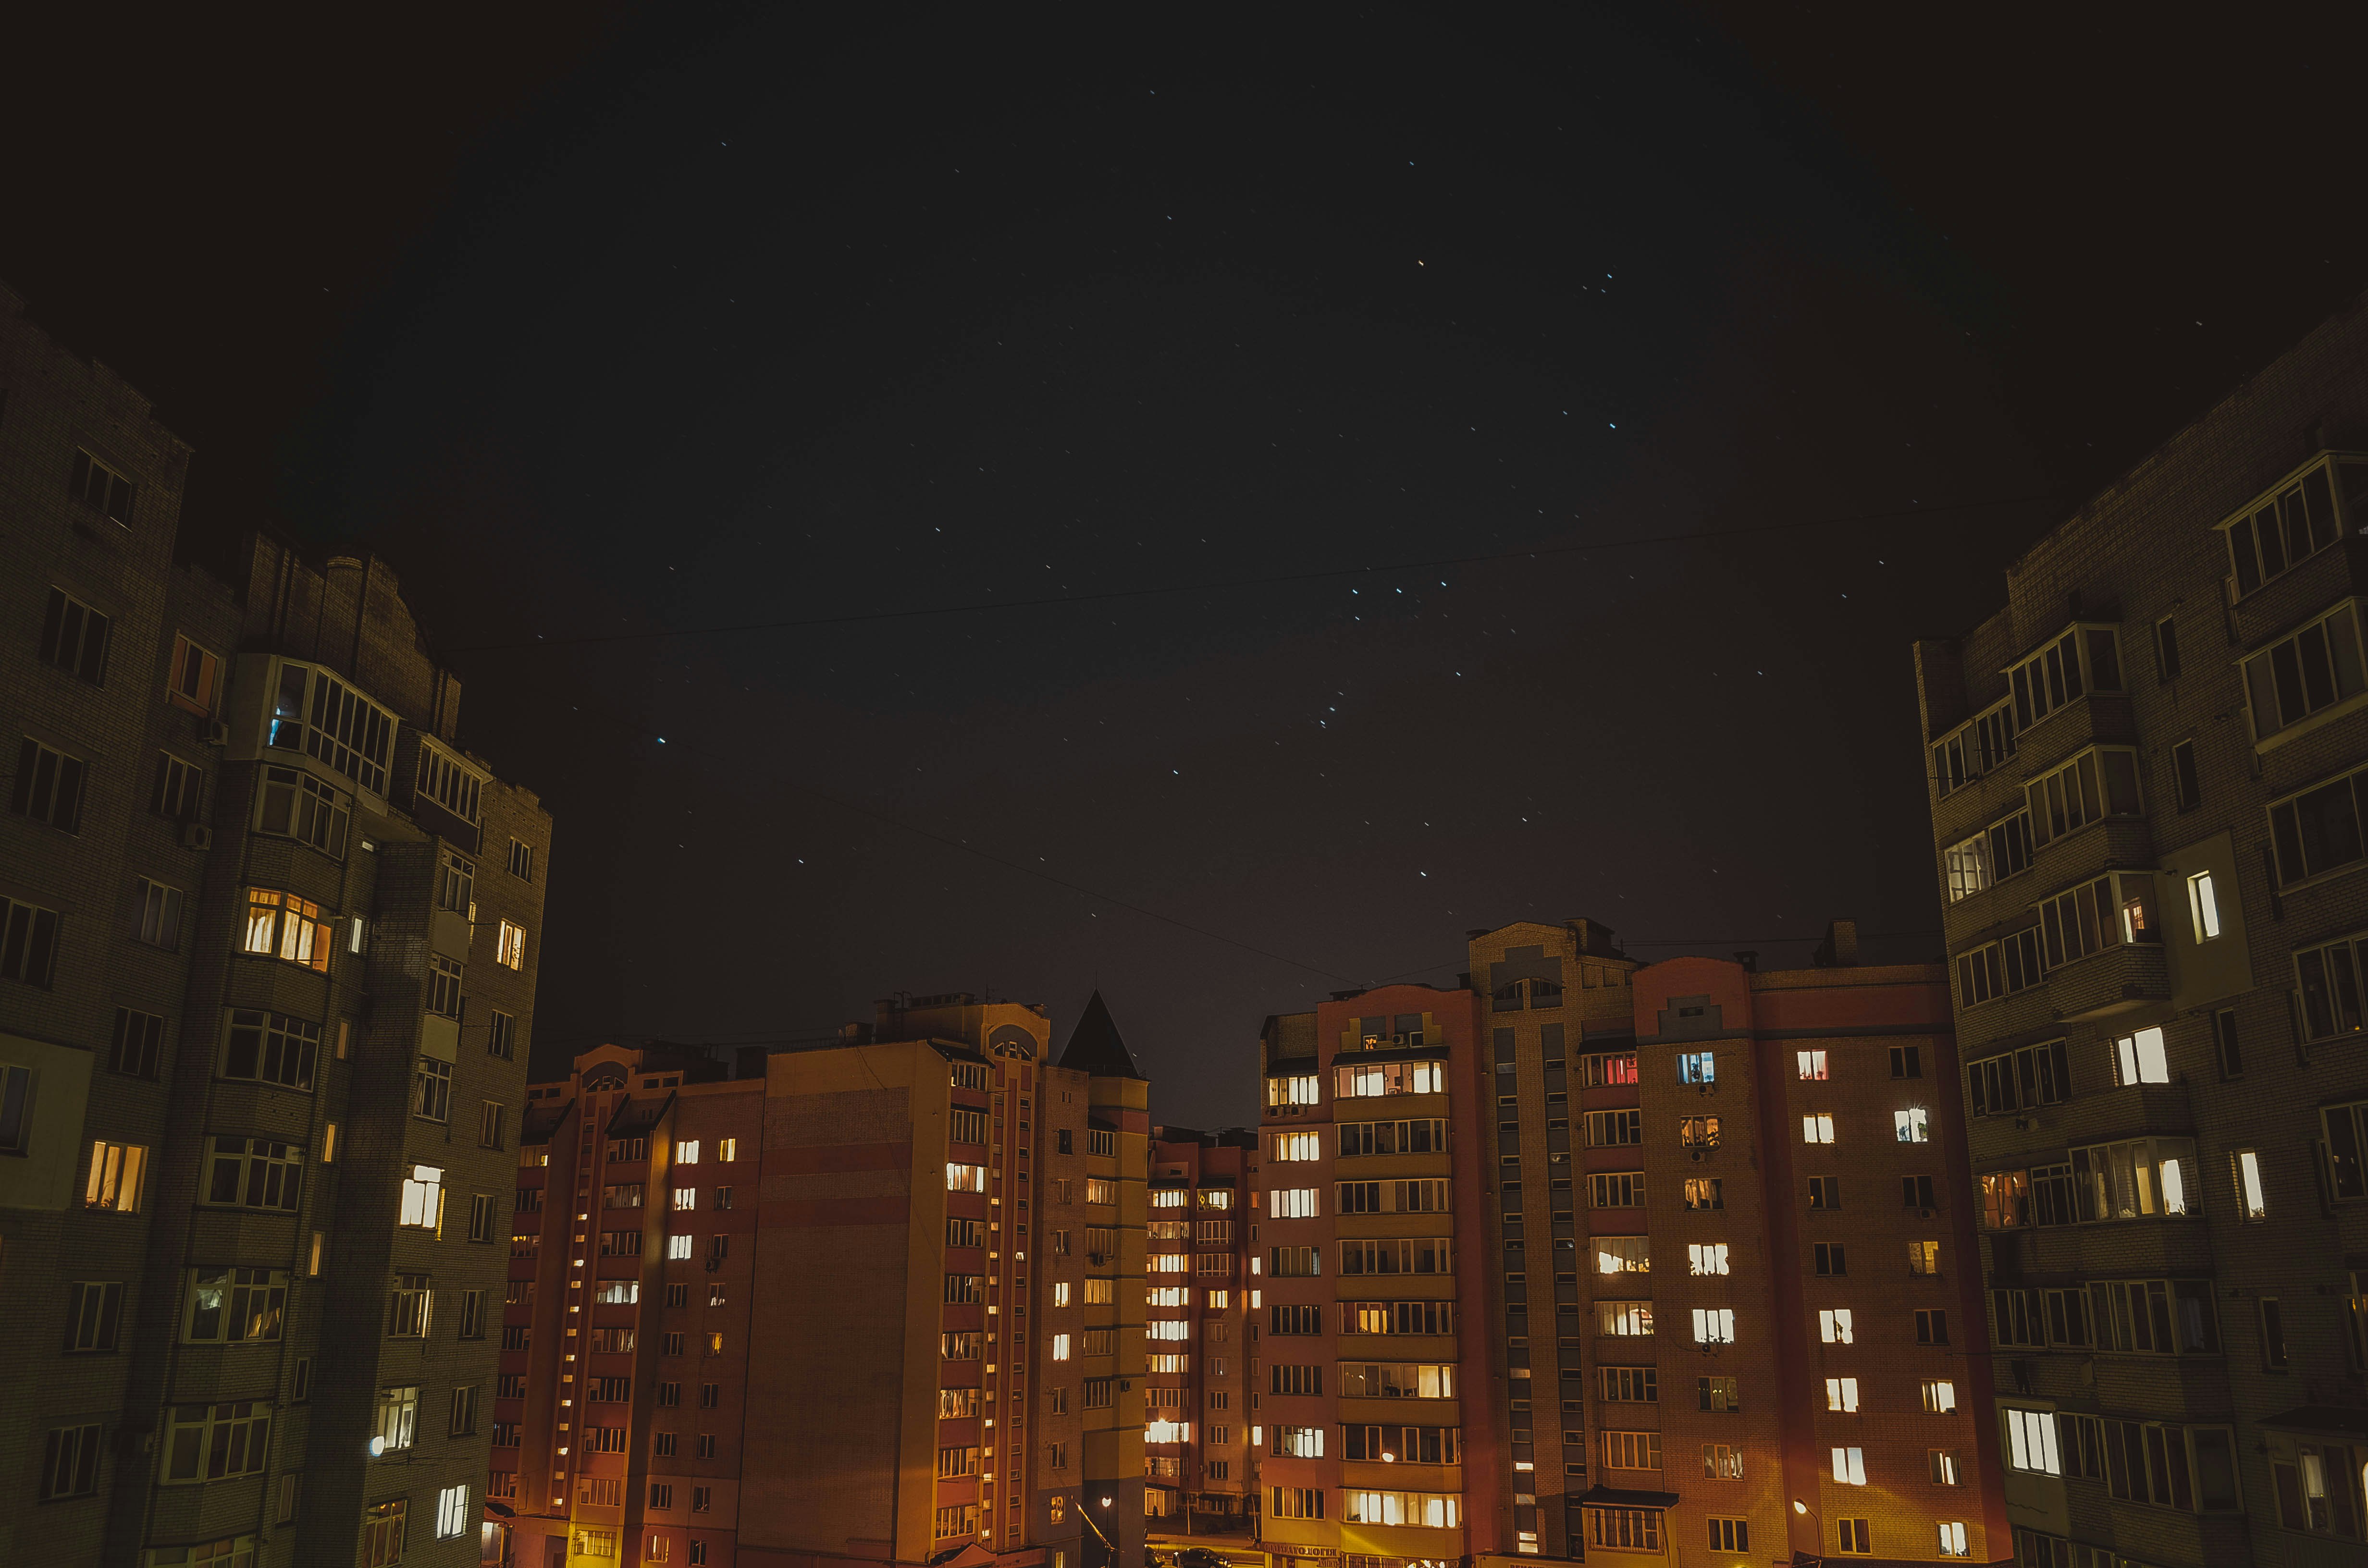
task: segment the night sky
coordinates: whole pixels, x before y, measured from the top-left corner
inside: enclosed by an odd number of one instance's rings
[[[1203,1126],[1251,1118],[1260,1019],[1385,978],[1453,983],[1466,927],[1593,915],[1644,958],[1758,949],[1766,966],[1802,963],[1828,916],[1857,917],[1874,959],[1932,958],[1939,930],[1907,644],[1987,614],[2020,549],[2368,282],[2368,209],[2350,191],[2364,23],[2244,35],[1884,8],[1639,6],[1128,10],[558,6],[404,14],[400,34],[336,39],[206,11],[160,31],[52,14],[21,56],[56,64],[0,110],[13,154],[0,270],[52,333],[119,368],[195,446],[183,553],[211,562],[256,522],[329,551],[376,550],[466,685],[462,738],[556,816],[536,1040],[540,1073],[600,1039],[776,1042],[823,1033],[893,991],[969,990],[1049,1005],[1063,1037],[1097,983],[1154,1084],[1156,1118]]]

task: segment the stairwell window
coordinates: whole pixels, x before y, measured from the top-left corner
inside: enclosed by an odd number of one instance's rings
[[[2368,687],[2363,676],[2357,601],[2345,600],[2317,620],[2241,662],[2255,744],[2258,748],[2312,716],[2356,696]]]

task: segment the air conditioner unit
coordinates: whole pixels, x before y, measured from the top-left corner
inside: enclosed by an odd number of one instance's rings
[[[226,745],[230,739],[230,730],[226,722],[220,719],[209,719],[203,722],[203,735],[205,744],[215,746]]]
[[[211,827],[203,824],[189,822],[182,824],[181,840],[183,846],[194,849],[205,850],[211,848],[212,837]]]

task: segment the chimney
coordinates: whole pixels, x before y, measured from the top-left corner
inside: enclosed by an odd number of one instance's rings
[[[1814,962],[1818,967],[1850,967],[1858,964],[1858,938],[1855,920],[1836,919],[1829,922],[1825,937],[1814,955]]]

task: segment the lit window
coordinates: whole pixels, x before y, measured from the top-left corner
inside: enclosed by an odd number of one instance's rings
[[[1920,1384],[1923,1407],[1928,1413],[1952,1414],[1957,1409],[1953,1381],[1927,1380]]]
[[[1830,1378],[1825,1381],[1829,1411],[1848,1413],[1855,1413],[1859,1408],[1858,1379],[1853,1378]]]
[[[1731,1344],[1735,1339],[1735,1317],[1732,1309],[1692,1309],[1693,1340],[1699,1345]]]
[[[690,1259],[693,1250],[693,1238],[689,1233],[668,1235],[666,1256],[671,1260]]]
[[[454,1539],[465,1533],[478,1521],[472,1516],[469,1485],[462,1483],[443,1488],[438,1492],[437,1534],[438,1539]]]
[[[2151,1027],[2114,1040],[2114,1057],[2117,1087],[2136,1084],[2167,1084],[2171,1081],[2168,1068],[2164,1031],[2160,1027]]]
[[[1830,1114],[1804,1114],[1802,1119],[1804,1142],[1812,1144],[1831,1144],[1835,1142],[1834,1119]]]
[[[723,1162],[733,1162],[736,1160],[736,1138],[726,1138],[718,1139],[718,1160]]]
[[[700,1141],[695,1140],[680,1140],[677,1141],[675,1159],[677,1164],[699,1164],[700,1157]]]
[[[1854,1485],[1866,1485],[1862,1448],[1856,1447],[1837,1447],[1832,1449],[1833,1478],[1838,1483]]]
[[[2267,1219],[2267,1207],[2258,1152],[2248,1149],[2233,1152],[2231,1158],[2241,1217],[2248,1222]]]
[[[443,1203],[442,1169],[421,1165],[413,1166],[411,1174],[402,1181],[398,1222],[402,1225],[427,1229],[440,1229]]]
[[[1852,1314],[1850,1309],[1826,1309],[1819,1312],[1820,1335],[1822,1342],[1829,1344],[1853,1344]]]
[[[697,1188],[689,1187],[673,1188],[673,1206],[676,1210],[695,1210],[697,1206]]]
[[[2010,1408],[2004,1409],[2009,1466],[2016,1471],[2057,1475],[2063,1474],[2055,1418],[2051,1413]]]
[[[1929,1142],[1929,1119],[1927,1111],[1921,1108],[1895,1111],[1895,1129],[1897,1141],[1903,1142]]]
[[[2212,872],[2206,871],[2192,875],[2187,880],[2192,929],[2195,940],[2200,943],[2219,937],[2222,928]]]
[[[1969,1556],[1968,1536],[1964,1523],[1958,1521],[1937,1521],[1939,1550],[1942,1555],[1960,1558]]]
[[[1691,1273],[1697,1276],[1714,1275],[1724,1276],[1729,1273],[1729,1243],[1690,1244],[1688,1247]]]
[[[86,1209],[128,1213],[139,1211],[148,1151],[145,1147],[95,1141],[92,1145],[85,1200]]]
[[[1705,1051],[1697,1052],[1681,1052],[1676,1058],[1679,1081],[1682,1084],[1694,1085],[1710,1085],[1715,1082],[1714,1052]]]
[[[1804,1050],[1796,1052],[1799,1078],[1804,1081],[1825,1081],[1827,1077],[1827,1058],[1825,1050]]]
[[[1071,1358],[1071,1336],[1065,1333],[1053,1335],[1052,1346],[1052,1360],[1064,1361]]]
[[[984,1193],[985,1182],[985,1167],[979,1165],[950,1162],[946,1166],[948,1191]]]

